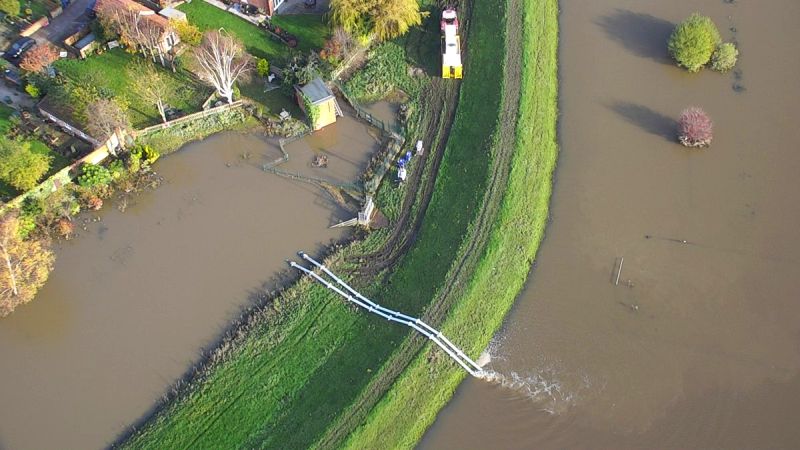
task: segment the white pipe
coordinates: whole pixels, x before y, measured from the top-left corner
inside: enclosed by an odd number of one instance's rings
[[[363,296],[334,274],[324,265],[315,260],[300,250],[299,255],[319,268],[347,290],[362,300],[388,313],[420,324],[439,337],[455,352],[471,365],[477,371],[483,370],[479,365],[465,354],[461,349],[456,346],[440,332],[431,327],[421,320],[414,318],[393,310],[384,307]]]
[[[356,301],[353,297],[343,292],[308,269],[293,262],[289,262],[290,265],[310,275],[324,285],[340,295],[366,309],[390,320],[404,324],[415,329],[433,341],[470,374],[477,377],[482,368],[467,356],[441,333],[420,320],[386,308],[370,300],[359,293],[321,264],[303,252],[298,252],[299,255],[319,268],[346,289],[364,302]],[[419,326],[420,325],[429,330],[429,333]],[[387,317],[390,313],[393,317]],[[365,303],[371,305],[366,307]]]

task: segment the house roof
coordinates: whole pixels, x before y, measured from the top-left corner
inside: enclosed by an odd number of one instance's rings
[[[299,88],[303,94],[307,97],[312,104],[316,105],[335,97],[333,93],[324,83],[319,77],[317,77],[305,85]]]

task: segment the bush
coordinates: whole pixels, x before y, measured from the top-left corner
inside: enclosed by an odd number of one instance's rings
[[[33,98],[37,98],[39,97],[41,93],[39,89],[36,85],[32,84],[26,84],[25,89],[26,93],[27,93]]]
[[[261,77],[265,77],[269,75],[269,63],[266,59],[262,58],[259,58],[257,64],[257,72]]]
[[[5,13],[10,16],[18,16],[20,12],[20,4],[19,0],[0,0],[0,11]]]
[[[177,33],[181,41],[187,44],[187,45],[196,46],[200,44],[202,39],[202,33],[197,26],[191,24],[185,21],[175,20],[170,20],[170,23]]]
[[[724,43],[719,45],[713,55],[711,61],[711,66],[713,70],[721,72],[726,72],[732,69],[736,64],[738,57],[738,50],[733,43]]]
[[[30,142],[8,139],[4,137],[0,137],[0,179],[1,179],[20,191],[25,191],[35,187],[38,181],[48,172],[52,160],[52,156],[32,151]]]
[[[679,140],[684,146],[691,147],[706,147],[710,145],[713,137],[713,124],[710,118],[701,108],[695,107],[689,107],[682,112],[679,119]]]
[[[406,92],[410,97],[415,97],[419,89],[419,83],[413,78],[408,75],[408,66],[406,62],[404,49],[395,43],[384,43],[375,48],[371,53],[370,58],[364,69],[358,72],[345,85],[346,90],[359,101],[369,102],[381,99],[396,89],[400,89]]]
[[[717,47],[721,42],[720,34],[712,20],[708,17],[695,13],[676,27],[669,39],[668,48],[670,54],[678,64],[691,72],[696,72],[709,62]]]
[[[81,187],[91,187],[108,185],[112,179],[111,171],[100,165],[86,163],[82,167],[82,173],[78,177],[78,182]]]

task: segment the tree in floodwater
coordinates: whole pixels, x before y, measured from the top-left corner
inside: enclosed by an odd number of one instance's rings
[[[722,41],[719,32],[713,21],[708,17],[695,13],[676,27],[669,38],[668,49],[670,54],[678,64],[691,72],[697,72],[710,61],[715,51]]]
[[[196,67],[196,72],[200,79],[214,87],[219,95],[227,99],[228,103],[233,103],[234,84],[250,71],[252,65],[250,56],[244,51],[243,44],[237,39],[222,30],[213,30],[204,33],[201,44],[192,50],[193,60]]]
[[[679,140],[684,146],[691,147],[706,147],[710,145],[713,138],[713,124],[710,118],[705,111],[698,107],[690,107],[682,111],[679,120]]]
[[[0,317],[8,316],[17,306],[30,302],[38,291],[45,283],[53,266],[55,258],[46,241],[31,239],[26,241],[20,237],[18,219],[14,214],[9,214],[0,219]]]

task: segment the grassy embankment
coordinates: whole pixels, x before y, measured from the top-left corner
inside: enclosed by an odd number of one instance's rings
[[[543,235],[548,213],[553,173],[557,155],[556,127],[557,113],[557,0],[523,0],[523,63],[521,92],[513,162],[506,193],[487,248],[464,295],[458,302],[441,328],[454,342],[464,345],[466,352],[475,355],[485,348],[522,287]],[[427,351],[420,353],[370,415],[366,423],[349,437],[347,448],[406,448],[414,445],[433,421],[437,413],[447,402],[465,374],[453,364],[431,357],[432,346],[428,345]]]
[[[300,448],[313,445],[337,416],[356,400],[395,350],[409,337],[409,329],[389,324],[377,317],[355,311],[323,288],[304,279],[288,290],[272,304],[254,313],[249,321],[216,351],[195,382],[186,388],[126,443],[131,448],[210,448],[251,447]],[[496,31],[501,27],[504,11],[495,5],[478,3],[473,19],[475,25],[471,35],[477,44],[472,48],[468,69],[472,72],[463,85],[473,94],[462,100],[436,183],[435,192],[416,243],[385,284],[366,286],[364,292],[390,307],[417,314],[425,310],[444,284],[455,254],[465,240],[480,203],[488,174],[491,140],[496,128],[501,94],[500,76],[496,60],[503,41]],[[346,257],[371,252],[380,244],[382,233],[375,233],[365,240],[340,252],[332,263],[338,270],[347,268]]]

